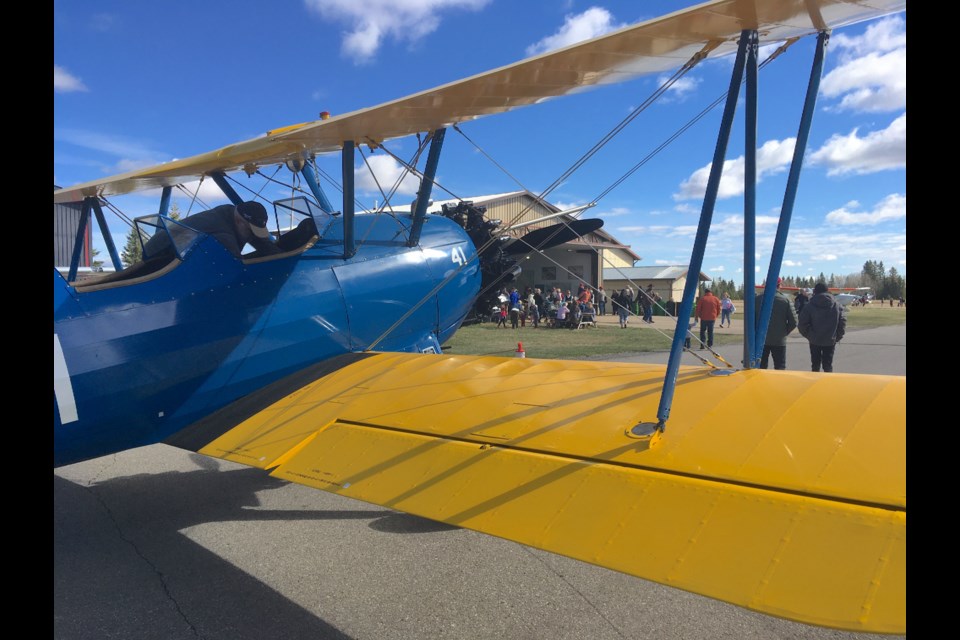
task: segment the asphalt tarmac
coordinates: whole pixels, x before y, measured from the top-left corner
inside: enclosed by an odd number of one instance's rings
[[[258,471],[158,444],[54,470],[54,637],[61,639],[353,639],[374,640],[431,638],[562,639],[818,639],[891,638],[831,630],[778,619],[514,543],[276,480]],[[849,332],[837,350],[835,371],[906,375],[906,328],[901,326]],[[809,355],[805,340],[790,338],[787,360],[789,369],[808,369]],[[739,364],[742,347],[721,347],[723,358]],[[665,363],[666,353],[653,353],[628,359]],[[655,544],[657,531],[637,544]],[[683,363],[697,362],[687,353]]]
[[[849,330],[835,348],[834,372],[906,376],[906,324],[878,328]],[[743,343],[715,347],[714,349],[724,360],[711,359],[710,351],[696,349],[697,342],[693,340],[694,353],[684,352],[681,362],[684,366],[701,364],[696,355],[704,357],[721,366],[725,366],[722,361],[739,368],[743,359]],[[811,359],[808,342],[795,331],[787,338],[786,369],[811,371]],[[618,361],[656,363],[666,364],[669,356],[667,350],[614,358]],[[742,337],[742,330],[740,321],[736,321],[731,329],[714,329],[715,336],[724,333],[733,333]],[[672,328],[673,324],[665,322],[664,326]],[[774,367],[772,358],[769,363],[770,368]],[[699,337],[699,327],[694,334]],[[634,320],[632,324],[638,324],[640,320]]]

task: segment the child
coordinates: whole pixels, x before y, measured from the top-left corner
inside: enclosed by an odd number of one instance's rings
[[[510,313],[511,323],[513,329],[517,329],[519,321],[520,313],[520,309],[515,306],[510,309]]]
[[[684,343],[684,349],[691,349],[691,339],[690,335],[693,330],[697,325],[698,322],[696,318],[694,318],[691,323],[689,323]]]

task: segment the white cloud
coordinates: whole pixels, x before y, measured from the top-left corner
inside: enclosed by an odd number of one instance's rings
[[[699,78],[692,76],[683,76],[670,86],[659,101],[666,104],[684,101],[694,93],[701,82]],[[663,85],[669,78],[666,74],[657,78],[656,83],[658,87]]]
[[[715,272],[722,272],[726,271],[725,266],[721,265],[710,268],[710,271]]]
[[[212,179],[207,178],[202,183],[198,180],[182,183],[182,188],[174,187],[171,193],[171,202],[177,204],[181,211],[181,215],[191,214],[229,201],[228,199]],[[156,207],[163,192],[159,187],[138,192],[133,197],[141,198],[149,204],[139,206],[143,211],[140,215],[145,215],[149,213],[156,213]],[[135,208],[136,204],[128,206]]]
[[[380,194],[380,188],[385,193],[389,193],[395,183],[405,169],[391,157],[384,155],[372,155],[367,160],[373,172],[373,176],[364,163],[356,168],[356,185],[359,190],[371,193]],[[400,186],[396,191],[396,195],[415,195],[419,189],[420,181],[415,175],[408,173],[403,179]],[[408,206],[408,202],[397,202],[395,198],[391,200],[395,206]],[[378,181],[381,187],[376,186]]]
[[[835,35],[831,38],[830,47],[841,51],[844,57],[861,56],[873,52],[884,52],[906,47],[905,23],[902,15],[895,15],[890,17],[878,20],[870,24],[861,36],[851,37],[843,33]]]
[[[797,267],[802,266],[803,263],[799,261],[789,260],[783,260],[782,263],[783,266],[792,267]]]
[[[53,131],[55,141],[63,142],[80,147],[88,152],[91,151],[111,156],[113,164],[108,167],[106,161],[98,161],[97,165],[103,167],[104,171],[110,173],[120,173],[170,161],[170,157],[149,147],[141,141],[121,136],[108,135],[97,132],[77,129],[61,129]],[[56,161],[63,163],[65,156],[61,155]]]
[[[669,261],[661,259],[658,259],[654,261],[654,264],[659,265],[668,265],[673,264]]]
[[[631,234],[642,234],[648,238],[656,236],[669,238],[670,237],[693,237],[697,229],[697,225],[650,225],[648,226],[628,226],[618,227],[614,230],[618,233]]]
[[[612,15],[605,9],[598,7],[591,7],[580,14],[566,15],[564,23],[556,33],[546,37],[534,44],[527,47],[526,54],[530,56],[561,48],[602,35],[606,33],[626,26],[626,24],[614,24]]]
[[[823,146],[810,155],[810,162],[814,165],[824,165],[828,167],[828,175],[841,175],[849,173],[864,174],[906,167],[906,112],[896,119],[885,129],[869,133],[863,137],[858,136],[858,129],[854,129],[849,135],[844,136],[837,134],[831,136]]]
[[[573,202],[551,201],[559,210],[564,211],[584,206],[590,203],[584,202]],[[580,215],[581,216],[595,217],[599,215],[609,215],[611,214],[598,212],[595,208],[585,209]]]
[[[186,198],[188,201],[193,199],[194,195],[198,199],[208,204],[212,201],[217,201],[227,198],[212,179],[205,179],[202,183],[197,180],[182,184],[183,190],[178,189],[174,189],[172,193],[173,197]],[[185,208],[189,208],[188,204]]]
[[[824,98],[840,98],[839,104],[829,106],[828,109],[868,112],[882,112],[903,109],[906,104],[906,40],[904,19],[898,15],[877,22],[869,26],[862,36],[852,37],[838,35],[831,40],[830,47],[840,49],[840,65],[825,75],[819,87]]]
[[[901,109],[906,106],[906,49],[881,54],[872,53],[843,65],[827,74],[821,83],[821,92],[825,98],[841,98],[839,103],[828,108],[840,111],[845,110],[863,112],[883,112]]]
[[[887,196],[882,200],[870,211],[862,211],[858,212],[849,210],[857,207],[850,203],[827,214],[825,219],[827,223],[839,225],[873,225],[892,220],[902,219],[906,217],[906,196],[895,193]]]
[[[78,91],[89,91],[85,84],[78,78],[69,73],[66,69],[54,64],[54,89],[55,93],[64,93]]]
[[[849,228],[837,227],[811,227],[791,231],[791,235],[787,243],[787,253],[792,256],[804,256],[803,262],[805,266],[819,270],[823,270],[814,263],[821,261],[835,262],[842,256],[845,262],[858,262],[862,267],[863,261],[880,259],[886,263],[891,263],[903,256],[905,252],[896,248],[905,244],[905,235],[904,231],[890,232],[874,232],[864,229],[851,233]]]
[[[121,157],[140,157],[158,155],[140,141],[120,136],[114,136],[91,131],[76,129],[59,129],[54,131],[54,139],[87,149]]]
[[[771,140],[766,142],[757,150],[757,182],[766,176],[785,171],[792,159],[796,138],[789,138],[781,141]],[[743,194],[744,189],[745,160],[743,155],[736,159],[725,161],[718,191],[718,200]],[[680,192],[672,196],[676,200],[703,199],[712,165],[708,164],[693,173],[690,177],[680,185]]]
[[[731,214],[723,217],[722,221],[713,223],[712,228],[724,227],[742,231],[744,223],[744,216],[740,214]],[[755,217],[755,222],[758,227],[776,225],[779,223],[779,216],[767,216],[759,215]]]
[[[624,207],[615,207],[608,210],[602,211],[595,214],[604,217],[615,217],[620,216],[627,215],[631,213],[631,209]]]
[[[441,23],[440,12],[452,9],[480,10],[491,1],[489,0],[305,0],[305,5],[326,20],[345,22],[349,29],[343,34],[342,53],[358,64],[371,61],[384,41],[389,38],[398,41],[415,42],[436,30]]]

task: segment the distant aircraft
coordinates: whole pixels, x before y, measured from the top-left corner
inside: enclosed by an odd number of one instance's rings
[[[78,282],[79,248],[66,278],[54,269],[54,466],[160,441],[266,470],[276,477],[502,537],[769,614],[818,625],[868,632],[903,633],[906,627],[905,378],[678,366],[686,320],[679,322],[669,365],[551,361],[439,353],[473,307],[485,284],[512,273],[516,257],[504,250],[495,225],[473,214],[425,215],[446,127],[636,75],[662,72],[705,57],[737,51],[727,113],[732,117],[742,74],[758,44],[814,35],[824,44],[827,30],[904,9],[901,0],[715,0],[499,69],[361,111],[286,127],[209,153],[57,190],[54,203],[83,203],[78,236],[95,215],[102,227],[105,198],[155,188],[162,190],[157,214],[136,220],[144,237],[166,233],[177,250],[172,260],[147,259],[125,270],[105,232],[116,273]],[[272,203],[280,255],[235,257],[215,239],[167,216],[172,187],[201,177],[215,180],[234,205],[242,202],[228,175],[284,165],[309,185],[309,194]],[[430,147],[415,211],[404,216],[354,215],[354,148],[426,131]],[[344,199],[337,212],[320,188],[311,162],[317,153],[342,152]],[[698,271],[712,210],[709,186],[690,268]],[[713,167],[723,166],[720,144]]]
[[[847,306],[852,304],[856,306],[868,304],[872,298],[872,295],[868,293],[870,289],[869,287],[859,287],[857,288],[844,288],[839,290],[829,289],[838,303],[843,306]],[[846,291],[853,291],[862,292],[857,294],[853,293],[846,293]]]
[[[833,294],[835,300],[844,307],[854,303],[861,304],[865,299],[868,303],[871,298],[869,292],[871,287],[829,287],[828,291]],[[812,289],[808,288],[781,286],[778,288],[782,291],[796,292],[801,290],[805,291],[808,296],[812,294]],[[764,285],[755,285],[758,290],[765,289]],[[850,293],[848,292],[862,292],[860,293]]]

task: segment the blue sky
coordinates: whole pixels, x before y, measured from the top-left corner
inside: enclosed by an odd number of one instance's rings
[[[378,104],[510,63],[541,52],[689,6],[691,2],[455,0],[288,0],[266,3],[249,0],[155,3],[102,2],[54,2],[54,183],[65,186],[220,148],[284,125],[316,119],[322,110],[338,114]],[[784,276],[858,273],[866,260],[878,260],[906,275],[906,17],[898,15],[833,31],[782,271]],[[658,87],[662,77],[648,76],[464,124],[461,130],[511,174],[507,176],[455,130],[447,130],[435,199],[488,195],[526,188],[539,194]],[[720,116],[717,108],[598,203],[591,215],[604,218],[606,229],[644,258],[636,266],[688,263]],[[588,203],[728,88],[732,58],[704,61],[588,163],[546,198],[561,207]],[[805,38],[760,73],[760,94],[757,262],[761,278],[766,272],[813,55],[814,38]],[[727,164],[703,266],[709,275],[742,282],[742,184],[743,136],[741,108],[727,152]],[[157,212],[157,193],[112,200],[130,217]],[[379,151],[368,158],[381,183],[391,184],[400,172],[391,158]],[[363,170],[358,175],[358,190],[369,208],[383,199]],[[416,140],[406,139],[386,144],[400,158],[412,155]],[[110,215],[111,232],[121,248],[129,227]],[[206,181],[200,192],[210,206],[226,200]],[[394,203],[407,205],[417,185],[405,181]],[[339,155],[318,159],[328,174],[339,176]],[[268,185],[262,193],[271,199],[290,196],[288,188]],[[174,197],[183,211],[191,208],[188,197]],[[101,237],[95,234],[102,258],[108,259]],[[327,188],[331,200],[338,203],[339,193]]]

